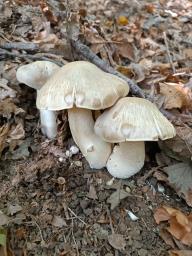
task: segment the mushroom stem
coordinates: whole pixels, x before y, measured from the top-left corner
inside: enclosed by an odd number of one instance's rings
[[[56,137],[57,133],[57,128],[56,117],[56,113],[55,111],[45,110],[40,110],[40,115],[41,129],[42,133],[50,139],[52,139]]]
[[[80,149],[82,153],[88,162],[91,168],[99,169],[106,166],[106,163],[111,153],[111,144],[103,141],[102,139],[95,134],[94,129],[94,121],[93,119],[91,110],[79,108],[73,108],[68,110],[68,116],[69,124],[73,139]]]
[[[130,177],[139,172],[142,167],[143,167],[145,158],[145,146],[143,141],[134,142],[130,141],[126,141],[128,142],[124,142],[120,143],[114,147],[113,151],[108,160],[106,165],[107,169],[112,176],[118,178],[125,179]]]

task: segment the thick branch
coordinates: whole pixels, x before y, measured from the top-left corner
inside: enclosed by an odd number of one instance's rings
[[[6,49],[8,50],[12,49],[33,51],[37,51],[39,50],[39,46],[38,45],[34,43],[30,43],[16,42],[7,42],[3,43],[0,43],[0,48]]]

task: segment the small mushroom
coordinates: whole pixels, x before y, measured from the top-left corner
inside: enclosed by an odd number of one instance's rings
[[[38,89],[39,91],[42,87],[53,74],[58,71],[60,67],[57,65],[51,62],[47,61],[35,61],[35,62],[19,67],[16,73],[17,80],[21,83],[23,83],[34,89],[36,89],[38,95]],[[56,119],[56,113],[48,110],[40,110],[41,129],[43,134],[47,136],[49,138],[53,138],[56,136],[57,132]]]
[[[144,141],[157,141],[158,139],[165,140],[174,137],[176,133],[172,124],[165,118],[154,104],[147,100],[134,97],[127,97],[119,100],[114,106],[107,110],[96,120],[94,129],[96,134],[101,137],[104,141],[114,143],[119,143],[119,145],[115,145],[113,151],[108,160],[106,165],[109,172],[112,176],[125,179],[137,173],[144,165],[145,153]]]
[[[37,107],[41,110],[57,111],[58,110],[68,109],[69,124],[73,138],[92,168],[98,169],[105,166],[108,158],[111,152],[111,144],[103,141],[94,133],[94,123],[91,110],[98,110],[107,108],[113,105],[118,99],[127,95],[129,90],[127,83],[123,80],[113,75],[104,72],[94,65],[85,61],[75,61],[67,64],[59,70],[56,74],[51,77],[38,93],[37,102]]]

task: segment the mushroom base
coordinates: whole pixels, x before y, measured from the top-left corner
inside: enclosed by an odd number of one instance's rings
[[[143,167],[145,158],[145,147],[144,142],[122,142],[115,146],[112,153],[109,158],[106,165],[107,169],[112,176],[118,178],[125,179],[130,177],[139,172],[142,167]]]
[[[57,133],[57,128],[56,117],[56,113],[55,111],[45,110],[40,110],[40,114],[41,128],[42,133],[50,139],[52,139],[56,137]]]
[[[73,108],[68,110],[68,116],[69,124],[73,139],[80,149],[82,153],[88,162],[91,168],[98,169],[105,167],[108,159],[111,153],[111,144],[104,141],[98,136],[95,134],[94,129],[94,121],[93,119],[91,110],[79,108]]]

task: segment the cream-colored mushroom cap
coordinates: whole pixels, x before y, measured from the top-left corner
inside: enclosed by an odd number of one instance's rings
[[[175,130],[173,126],[163,115],[154,104],[147,100],[141,98],[131,97],[127,97],[121,99],[111,108],[103,113],[96,121],[95,126],[95,130],[96,134],[100,136],[104,140],[108,142],[114,143],[128,141],[157,141],[158,139],[165,140],[171,138],[175,136]]]
[[[54,75],[48,80],[38,94],[37,101],[37,107],[40,109],[59,110],[72,108],[74,106],[81,108],[85,108],[94,110],[107,108],[113,105],[118,99],[127,95],[129,90],[127,83],[122,79],[114,75],[107,73],[103,71],[93,64],[85,61],[78,61],[69,63],[64,66]]]

